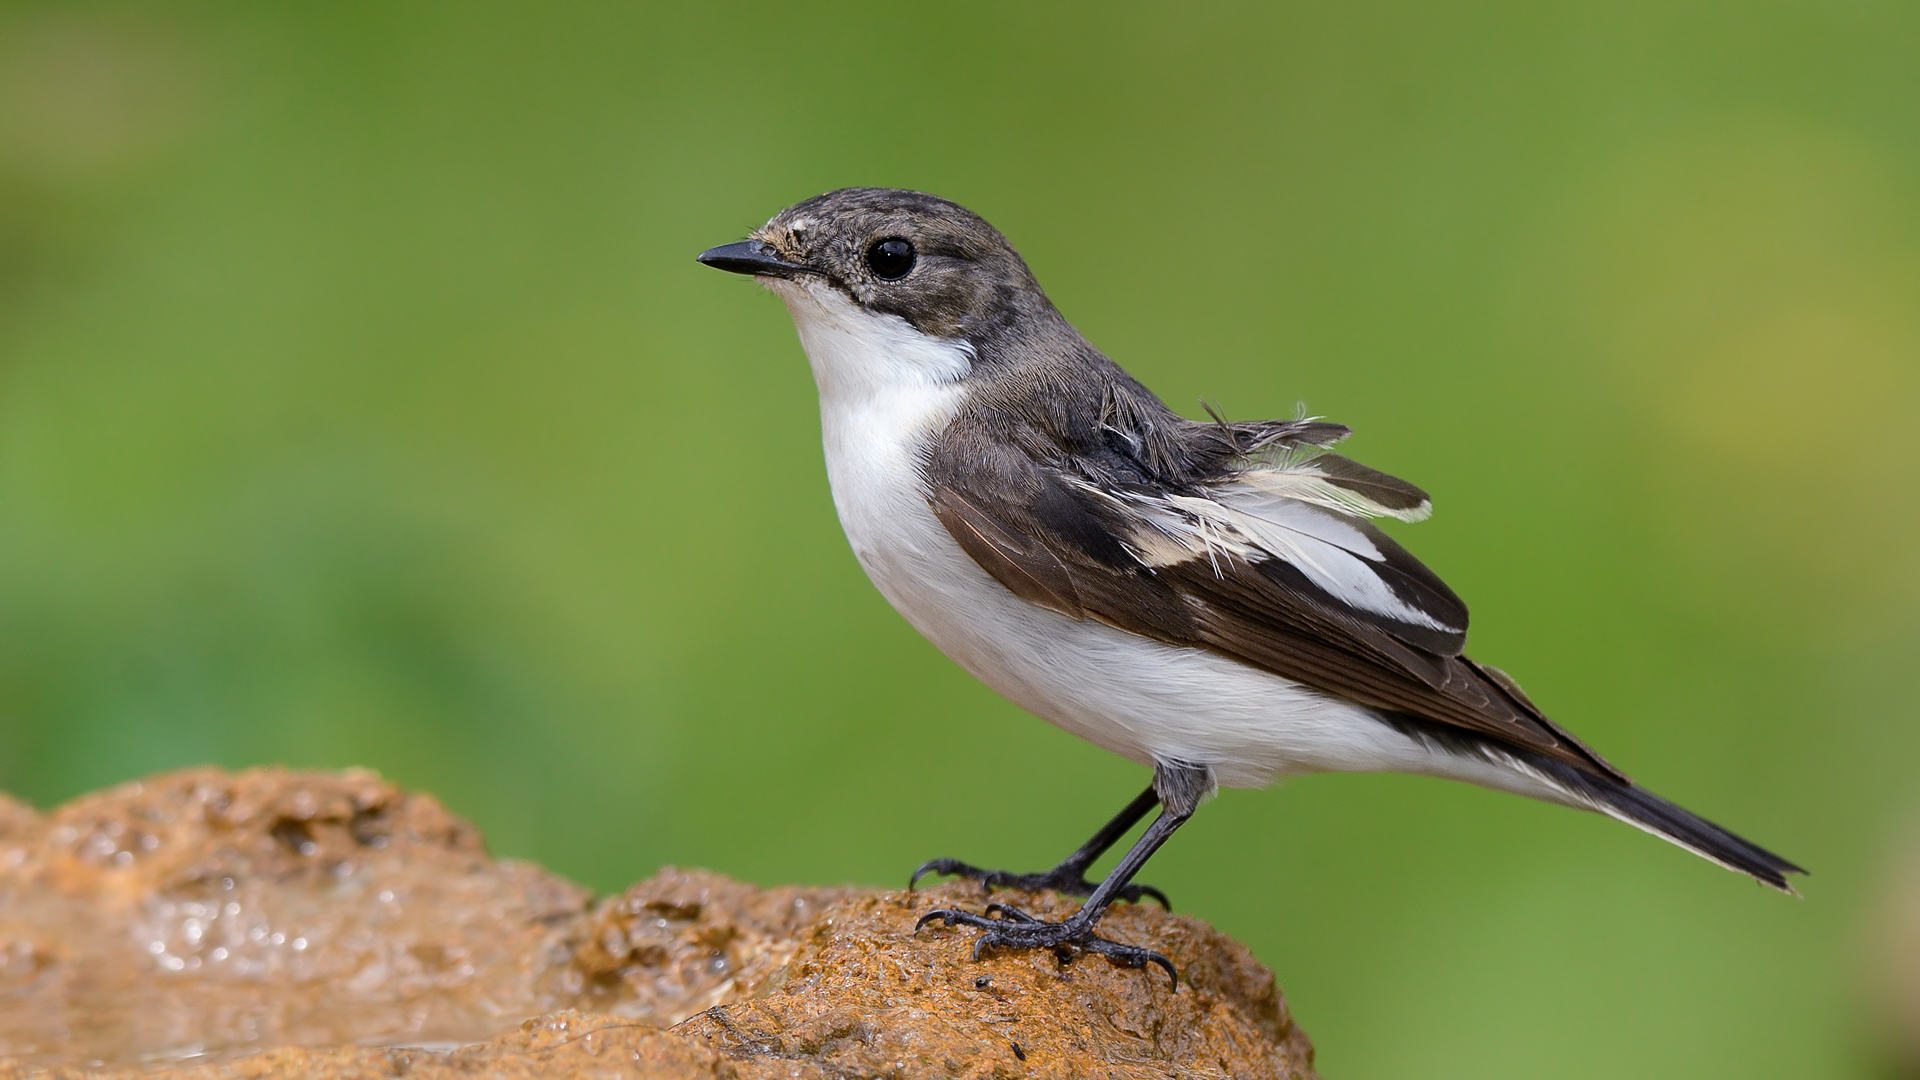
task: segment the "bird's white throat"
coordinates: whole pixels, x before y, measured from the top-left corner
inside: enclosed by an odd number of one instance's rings
[[[926,534],[922,522],[938,527],[927,508],[922,468],[926,447],[965,401],[963,381],[973,365],[970,346],[923,334],[898,316],[870,313],[827,283],[804,279],[766,281],[789,309],[819,388],[825,460],[837,510],[853,549],[878,586],[898,605],[885,556],[923,548],[937,538]]]
[[[765,279],[768,287],[786,303],[810,362],[823,403],[849,403],[880,397],[907,395],[940,396],[939,392],[952,387],[972,371],[973,351],[969,343],[926,335],[899,316],[869,312],[840,290],[815,278],[794,279]]]

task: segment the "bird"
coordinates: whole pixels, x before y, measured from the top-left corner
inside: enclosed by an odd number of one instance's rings
[[[1051,950],[1064,961],[1096,954],[1121,967],[1176,969],[1160,952],[1101,936],[1096,928],[1112,902],[1168,899],[1134,876],[1219,787],[1259,788],[1302,773],[1391,771],[1446,778],[1611,816],[1787,894],[1800,867],[1646,790],[1547,715],[1506,672],[1465,655],[1469,611],[1459,596],[1373,521],[1422,521],[1433,505],[1424,490],[1332,451],[1350,429],[1319,418],[1235,422],[1184,418],[1085,339],[1053,305],[1016,249],[982,217],[937,195],[861,186],[824,193],[783,209],[745,239],[701,252],[698,263],[754,278],[786,304],[817,385],[827,478],[847,541],[874,586],[932,644],[991,689],[1068,732],[1153,770],[1151,785],[1051,871],[1013,874],[944,858],[922,864],[909,886],[930,873],[1087,898],[1072,916],[1049,922],[1010,905],[933,909],[917,922],[975,929],[974,959],[997,949]],[[1086,870],[1158,806],[1161,811],[1098,883]]]

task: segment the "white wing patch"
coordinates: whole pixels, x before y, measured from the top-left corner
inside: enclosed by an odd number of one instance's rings
[[[1431,515],[1432,505],[1423,492],[1393,478],[1317,448],[1301,446],[1276,446],[1259,452],[1244,460],[1236,479],[1269,494],[1299,501],[1339,513],[1365,518],[1390,517],[1409,522],[1423,521]]]
[[[1205,495],[1179,495],[1140,491],[1108,492],[1081,481],[1080,488],[1139,522],[1126,544],[1142,565],[1155,569],[1205,558],[1222,577],[1236,560],[1252,564],[1276,558],[1289,564],[1329,596],[1346,605],[1405,624],[1445,632],[1463,631],[1402,598],[1381,575],[1388,557],[1357,519],[1389,516],[1414,522],[1429,516],[1432,503],[1416,488],[1331,455],[1285,450],[1252,463],[1230,480],[1209,485]]]
[[[1373,568],[1386,562],[1385,553],[1355,524],[1307,502],[1274,494],[1262,488],[1236,481],[1216,489],[1218,503],[1232,515],[1236,526],[1262,553],[1288,562],[1329,595],[1346,604],[1405,623],[1443,631],[1457,631],[1462,628],[1448,625],[1402,599]]]

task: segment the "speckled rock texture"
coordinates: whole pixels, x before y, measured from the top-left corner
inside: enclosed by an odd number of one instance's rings
[[[1103,925],[1109,935],[1166,952],[1183,975],[1177,991],[1160,972],[1117,969],[1094,957],[1065,964],[1051,954],[1000,954],[972,962],[970,932],[912,926],[934,905],[982,905],[978,887],[958,882],[915,893],[838,888],[756,888],[700,871],[668,870],[605,899],[529,864],[489,857],[477,832],[429,797],[405,792],[371,773],[188,770],[86,796],[45,815],[0,795],[0,1080],[31,1076],[247,1078],[529,1077],[1311,1077],[1312,1051],[1267,971],[1242,947],[1199,922],[1150,907],[1118,907]],[[1072,913],[1078,901],[1046,893],[1000,896],[1048,918]]]

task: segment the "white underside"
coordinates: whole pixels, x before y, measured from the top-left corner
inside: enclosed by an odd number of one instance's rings
[[[859,562],[884,596],[922,634],[974,676],[1016,703],[1075,735],[1142,764],[1174,761],[1209,767],[1223,786],[1259,787],[1290,775],[1326,771],[1394,771],[1442,776],[1558,802],[1570,801],[1556,789],[1523,770],[1447,753],[1403,735],[1359,705],[1203,650],[1174,647],[1091,620],[1078,620],[1028,603],[1009,592],[966,555],[929,509],[920,467],[925,446],[962,404],[971,357],[965,346],[922,335],[898,317],[870,315],[826,284],[807,279],[767,283],[788,303],[820,389],[826,464],[839,517]]]

